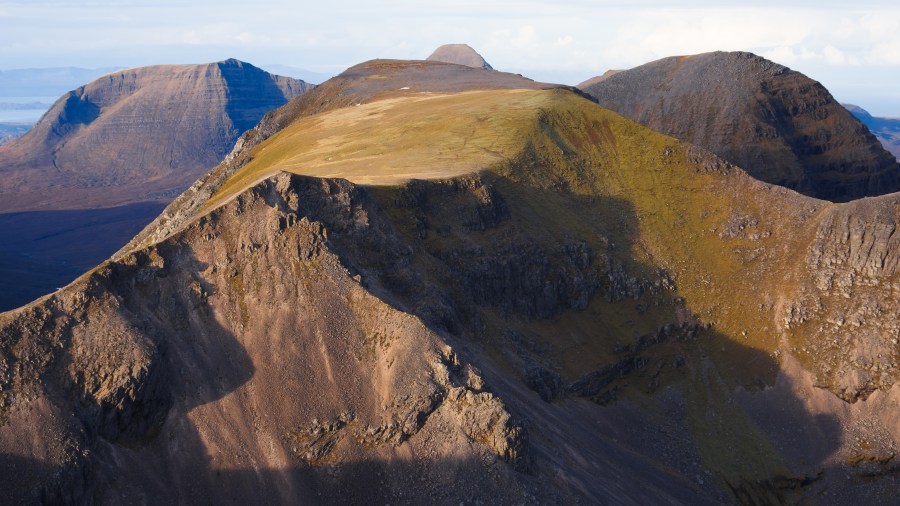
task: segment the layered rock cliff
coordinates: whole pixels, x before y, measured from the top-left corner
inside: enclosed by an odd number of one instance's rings
[[[0,146],[0,311],[18,307],[65,284],[110,256],[158,214],[160,208],[172,200],[201,175],[221,161],[243,132],[255,126],[265,114],[312,87],[304,82],[267,73],[247,63],[231,60],[203,65],[171,65],[139,68],[111,73],[62,96],[28,134]]]
[[[111,73],[63,95],[27,135],[0,146],[0,212],[35,210],[96,208],[145,201],[170,201],[199,176],[222,160],[242,133],[255,125],[266,113],[312,87],[301,81],[269,74],[249,64],[232,59],[212,64],[144,67]]]

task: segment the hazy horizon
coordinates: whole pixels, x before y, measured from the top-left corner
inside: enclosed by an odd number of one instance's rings
[[[335,74],[352,65],[374,58],[423,59],[442,43],[468,43],[498,70],[520,73],[532,79],[574,84],[607,70],[629,68],[668,56],[723,50],[750,51],[801,72],[823,83],[839,101],[856,104],[880,116],[900,116],[900,93],[895,84],[900,78],[900,5],[878,0],[859,8],[834,1],[731,2],[727,5],[701,0],[683,2],[645,1],[625,3],[617,1],[478,2],[463,0],[448,6],[424,1],[413,6],[394,0],[374,4],[352,1],[336,5],[299,6],[286,0],[267,0],[250,5],[234,0],[147,1],[143,0],[100,0],[87,3],[68,0],[8,0],[0,4],[0,69],[64,67],[97,68],[123,68],[172,63],[203,63],[235,57],[261,67],[286,66],[322,74]]]

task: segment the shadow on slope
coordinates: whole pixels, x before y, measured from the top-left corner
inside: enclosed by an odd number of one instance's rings
[[[66,285],[85,272],[98,265],[114,253],[164,209],[164,204],[157,202],[145,202],[120,207],[88,210],[44,211],[0,214],[0,312],[16,308]]]
[[[676,288],[664,288],[664,274],[639,251],[640,222],[629,202],[610,196],[580,196],[563,187],[543,188],[488,175],[437,182],[414,182],[400,188],[361,188],[345,181],[289,176],[290,192],[266,193],[265,204],[278,212],[296,205],[296,218],[321,223],[327,231],[327,247],[340,255],[347,277],[358,274],[366,290],[399,310],[416,315],[486,373],[488,387],[505,400],[510,411],[527,419],[533,463],[529,472],[514,471],[506,463],[443,455],[413,455],[402,444],[392,458],[371,458],[269,467],[247,456],[254,451],[291,455],[289,439],[248,437],[241,418],[251,412],[261,423],[285,401],[265,391],[249,395],[264,374],[288,384],[321,380],[329,366],[316,341],[303,341],[254,366],[254,354],[278,345],[296,330],[259,316],[247,323],[266,326],[252,347],[245,334],[224,327],[242,328],[241,304],[258,304],[269,312],[285,300],[249,298],[270,292],[279,280],[260,280],[259,292],[245,293],[205,277],[211,266],[198,260],[192,248],[169,240],[156,247],[164,263],[138,252],[100,271],[101,282],[122,304],[117,314],[161,344],[164,376],[159,378],[173,400],[164,425],[138,445],[102,439],[89,446],[91,465],[64,484],[45,477],[61,498],[79,500],[71,491],[85,490],[99,502],[172,501],[227,503],[266,502],[453,502],[502,498],[496,502],[546,502],[558,497],[617,503],[738,501],[749,504],[776,504],[795,500],[840,441],[840,431],[831,417],[809,415],[800,399],[788,395],[771,409],[790,413],[789,421],[805,428],[797,439],[772,437],[782,427],[761,427],[732,400],[736,388],[770,385],[779,366],[766,354],[743,345],[705,326],[679,299]],[[249,244],[249,253],[269,254],[273,262],[308,244]],[[236,295],[234,315],[227,305],[212,309],[197,302],[226,290]],[[331,336],[345,327],[344,314],[325,313],[317,324]],[[20,466],[24,471],[56,473],[54,466],[4,456],[4,464]],[[230,241],[215,237],[217,217],[194,229],[190,240]],[[315,410],[316,397],[296,397],[295,404]],[[290,365],[308,361],[317,366],[302,375]],[[321,298],[345,296],[316,285]],[[529,370],[547,371],[540,383],[533,382]],[[288,299],[295,315],[310,309]],[[228,213],[248,206],[244,201],[229,204]],[[272,223],[299,227],[281,216]],[[247,264],[231,266],[238,275]],[[77,478],[94,485],[79,488]]]
[[[790,415],[782,421],[806,428],[794,437],[776,439],[772,433],[785,429],[781,419],[764,428],[733,402],[736,388],[758,389],[773,384],[779,365],[767,353],[747,347],[709,328],[688,310],[674,288],[668,289],[664,269],[643,260],[636,238],[641,225],[629,202],[610,196],[580,196],[563,187],[542,188],[486,174],[446,181],[414,182],[400,188],[361,188],[339,180],[292,177],[300,205],[299,214],[326,226],[329,242],[351,273],[359,273],[367,290],[402,311],[415,314],[489,374],[489,385],[538,431],[532,439],[539,462],[536,467],[555,477],[555,486],[569,487],[594,500],[629,501],[638,496],[673,497],[681,503],[719,495],[715,488],[698,491],[692,485],[694,473],[708,469],[742,501],[772,503],[786,500],[820,470],[823,461],[840,445],[840,428],[831,416],[809,414],[801,400],[787,395],[777,409]],[[669,386],[683,393],[681,418],[648,420],[643,408],[631,413],[627,428],[615,420],[617,402],[645,404]],[[545,400],[569,396],[587,418],[566,416],[567,407],[549,415]],[[630,446],[596,436],[596,424],[632,437]],[[616,482],[627,477],[642,476],[642,490],[622,491]],[[622,470],[618,479],[596,478],[613,468]],[[581,396],[608,407],[585,408]],[[660,437],[654,422],[664,427],[673,438]],[[560,455],[564,447],[577,457]]]

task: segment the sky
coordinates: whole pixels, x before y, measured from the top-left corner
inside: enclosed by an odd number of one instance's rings
[[[85,67],[130,67],[166,63],[202,63],[234,57],[261,66],[277,64],[334,74],[354,64],[374,58],[423,59],[443,43],[468,43],[498,70],[518,72],[535,79],[574,84],[610,69],[630,68],[666,56],[721,50],[748,50],[800,71],[823,83],[839,101],[858,104],[876,115],[900,117],[900,1],[764,0],[746,1],[575,0],[521,1],[457,0],[451,2],[384,0],[303,1],[295,0],[0,0],[0,69],[70,66]]]

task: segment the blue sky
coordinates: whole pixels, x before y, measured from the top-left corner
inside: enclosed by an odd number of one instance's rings
[[[848,2],[795,0],[742,2],[682,1],[488,1],[458,0],[453,2],[344,0],[340,2],[271,0],[84,0],[0,0],[0,69],[61,66],[99,67],[148,65],[162,63],[198,63],[234,57],[259,65],[279,64],[332,73],[373,57],[424,58],[439,44],[464,41],[477,49],[495,68],[522,73],[535,78],[573,84],[611,68],[627,68],[666,56],[720,50],[749,50],[800,71],[824,83],[839,100],[858,104],[877,114],[900,117],[900,2],[893,1]]]

